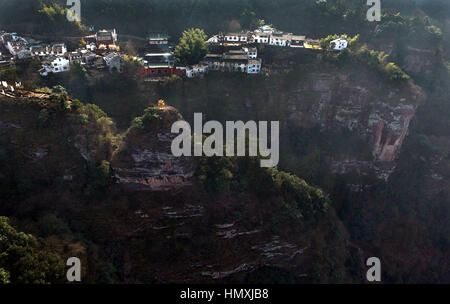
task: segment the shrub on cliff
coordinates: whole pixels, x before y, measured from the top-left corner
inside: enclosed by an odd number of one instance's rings
[[[386,65],[386,61],[389,56],[383,52],[372,50],[370,50],[366,44],[358,49],[354,54],[355,59],[360,63],[364,64],[377,71],[384,75],[384,77],[390,81],[403,81],[411,78],[400,68],[393,62],[388,62]]]
[[[261,199],[274,198],[281,198],[282,202],[280,206],[280,210],[284,210],[281,215],[295,220],[306,219],[313,219],[317,214],[328,211],[329,205],[329,200],[321,190],[308,184],[302,179],[294,175],[274,169],[260,168],[258,158],[252,158],[204,157],[200,161],[196,171],[196,175],[199,181],[204,187],[206,191],[215,194],[228,191],[245,195],[257,189],[257,194]]]
[[[384,70],[387,74],[388,79],[392,81],[402,81],[410,79],[410,77],[398,67],[395,63],[391,62],[389,62],[384,68]]]
[[[99,165],[95,166],[90,166],[87,171],[88,177],[88,181],[87,185],[85,189],[85,195],[96,195],[104,193],[113,180],[113,176],[110,164],[108,161],[102,160]]]

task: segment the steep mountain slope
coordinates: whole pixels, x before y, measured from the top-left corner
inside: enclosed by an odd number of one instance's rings
[[[63,260],[73,255],[82,259],[85,282],[207,282],[228,281],[239,282],[260,280],[262,274],[271,278],[269,282],[357,282],[362,275],[361,265],[362,253],[348,243],[347,233],[336,216],[329,200],[323,192],[297,177],[275,170],[261,169],[256,159],[238,158],[211,158],[192,160],[175,160],[171,170],[166,170],[167,127],[182,116],[172,107],[151,108],[144,113],[161,119],[144,121],[144,129],[131,128],[121,141],[108,117],[97,107],[69,99],[62,88],[55,88],[52,93],[35,93],[18,90],[13,97],[0,97],[2,129],[1,139],[2,163],[2,200],[0,211],[11,218],[23,229],[38,236],[47,249],[57,253]],[[177,176],[184,173],[190,180],[190,184],[171,183],[171,172]],[[140,169],[141,179],[135,179],[136,167]]]

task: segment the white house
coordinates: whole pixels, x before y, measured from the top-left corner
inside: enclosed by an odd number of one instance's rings
[[[67,52],[67,48],[65,44],[63,43],[60,43],[52,45],[51,50],[52,51],[52,55],[60,56],[64,56]]]
[[[12,41],[21,41],[25,43],[28,43],[26,39],[20,36],[16,33],[11,33]]]
[[[217,35],[215,35],[213,36],[207,40],[207,43],[210,44],[218,44],[219,42],[219,36]]]
[[[111,72],[114,68],[115,69],[119,72],[123,71],[122,70],[122,64],[124,60],[122,56],[116,53],[111,53],[103,57],[104,60],[106,65],[109,69]]]
[[[69,60],[63,57],[52,57],[42,63],[43,68],[39,71],[41,76],[48,76],[49,73],[58,73],[70,71],[70,64]]]
[[[93,52],[97,50],[97,47],[95,43],[88,43],[90,44],[86,44],[86,49]]]
[[[245,47],[241,50],[229,50],[228,52],[221,54],[207,54],[202,62],[206,65],[205,72],[209,70],[213,71],[234,72],[240,72],[250,74],[256,74],[260,73],[261,68],[262,64],[262,60],[257,58],[249,58],[249,53],[245,52]],[[187,71],[187,78],[194,72]],[[256,52],[255,54],[251,56],[256,56]]]
[[[261,32],[270,34],[274,32],[275,30],[274,28],[268,25],[264,25],[260,27],[254,32]]]
[[[189,78],[193,78],[199,75],[207,73],[208,69],[208,65],[204,64],[198,64],[191,67],[188,67],[186,70],[186,76]]]
[[[262,60],[260,59],[249,59],[247,67],[247,74],[256,74],[260,73],[262,62]]]
[[[48,45],[35,45],[30,47],[31,56],[35,57],[39,57],[41,59],[45,57],[52,56],[52,55],[57,56],[64,56],[67,52],[67,48],[65,44],[61,43],[60,44]]]
[[[330,44],[334,51],[335,50],[340,51],[348,47],[348,41],[346,39],[342,38],[338,38],[338,39],[331,41]]]
[[[280,32],[275,33],[275,32],[270,35],[269,45],[278,46],[284,46],[282,47],[288,46],[290,45],[291,37],[292,34],[288,34]]]
[[[47,45],[35,45],[30,47],[30,51],[33,57],[37,57],[42,58],[48,56],[51,52],[51,51]]]
[[[18,41],[11,41],[7,42],[6,47],[12,56],[16,57],[19,59],[28,58],[32,56],[31,51],[30,51],[27,43],[21,40],[16,40]]]
[[[225,43],[226,42],[248,42],[248,33],[229,33],[224,36]]]
[[[204,58],[202,62],[208,65],[209,70],[220,70],[222,65],[222,54],[207,54]]]
[[[268,44],[270,39],[270,35],[269,33],[259,32],[255,32],[252,36],[253,42],[260,44]]]
[[[72,64],[75,62],[82,62],[83,52],[82,54],[81,50],[77,50],[69,53],[69,59]]]

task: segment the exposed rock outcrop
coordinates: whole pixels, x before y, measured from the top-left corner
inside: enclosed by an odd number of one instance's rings
[[[175,157],[171,151],[171,145],[172,141],[177,135],[171,133],[171,126],[175,121],[183,119],[178,111],[171,107],[155,109],[157,118],[152,121],[147,120],[145,130],[137,130],[132,128],[128,131],[124,140],[124,144],[114,158],[112,164],[118,183],[122,184],[133,190],[144,191],[167,191],[190,185],[193,174],[192,160],[184,157]]]
[[[368,175],[370,170],[380,179],[387,179],[395,167],[395,162],[400,152],[405,138],[408,132],[410,122],[414,116],[417,107],[424,99],[424,94],[417,88],[391,88],[387,91],[381,91],[380,84],[372,83],[372,87],[362,81],[351,81],[348,76],[341,74],[336,75],[324,73],[311,73],[309,82],[302,83],[296,93],[300,102],[304,95],[316,97],[310,109],[302,109],[296,105],[295,101],[291,101],[289,123],[309,127],[319,124],[324,131],[336,128],[343,128],[349,130],[356,138],[360,138],[368,144],[373,155],[348,155],[346,159],[333,159],[331,168],[334,173],[341,174],[355,172]]]

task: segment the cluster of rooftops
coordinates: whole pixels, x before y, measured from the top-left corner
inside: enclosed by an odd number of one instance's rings
[[[135,57],[142,66],[142,71],[136,73],[150,76],[166,76],[174,74],[191,78],[204,74],[211,70],[231,72],[241,72],[249,74],[259,74],[262,68],[262,59],[258,57],[258,46],[264,44],[281,47],[321,49],[319,40],[309,39],[302,35],[296,35],[277,30],[271,26],[265,25],[251,31],[236,33],[220,33],[208,39],[209,53],[197,64],[190,66],[184,66],[176,63],[174,57],[174,48],[169,42],[169,35],[160,33],[150,34],[147,38],[147,45],[141,57]],[[116,70],[121,73],[124,60],[118,45],[118,35],[116,29],[110,30],[101,30],[83,38],[84,46],[70,52],[64,43],[57,43],[45,44],[30,38],[25,39],[16,33],[7,33],[0,30],[0,70],[4,67],[14,64],[14,59],[32,58],[39,59],[42,64],[41,75],[46,76],[50,73],[57,73],[69,71],[73,63],[77,62],[87,68]],[[348,41],[342,37],[331,42],[334,50],[342,50],[348,46]]]
[[[257,47],[246,46],[229,50],[220,54],[209,54],[196,64],[187,66],[181,65],[175,62],[173,48],[169,42],[169,35],[159,33],[149,35],[147,39],[148,41],[142,60],[146,72],[141,73],[150,76],[166,76],[172,74],[180,75],[192,78],[206,73],[211,70],[237,72],[241,72],[249,74],[256,74],[260,72],[262,60],[257,58]]]
[[[320,45],[319,40],[308,39],[303,35],[295,35],[292,33],[286,33],[278,30],[268,25],[264,25],[252,31],[249,31],[237,33],[220,33],[212,37],[207,41],[211,45],[234,46],[245,44],[265,44],[274,46],[293,47],[312,48],[319,49]]]
[[[278,30],[271,26],[267,25],[264,25],[252,31],[248,31],[237,33],[220,33],[212,37],[207,41],[210,45],[233,46],[238,46],[244,44],[265,44],[273,46],[298,48],[317,49],[321,49],[320,40],[307,38],[305,35],[297,35],[292,33],[288,33]],[[346,39],[342,38],[339,38],[331,42],[334,50],[341,50],[347,47],[348,43]]]
[[[12,66],[15,59],[20,59],[33,58],[41,61],[42,67],[39,71],[42,76],[46,76],[51,73],[58,73],[70,71],[71,64],[77,62],[87,67],[93,67],[99,69],[109,68],[111,70],[115,67],[119,72],[124,59],[119,53],[119,48],[117,45],[117,34],[115,30],[102,30],[93,35],[85,37],[86,46],[69,52],[65,43],[43,43],[31,38],[24,38],[15,33],[0,32],[0,68],[7,65]]]

